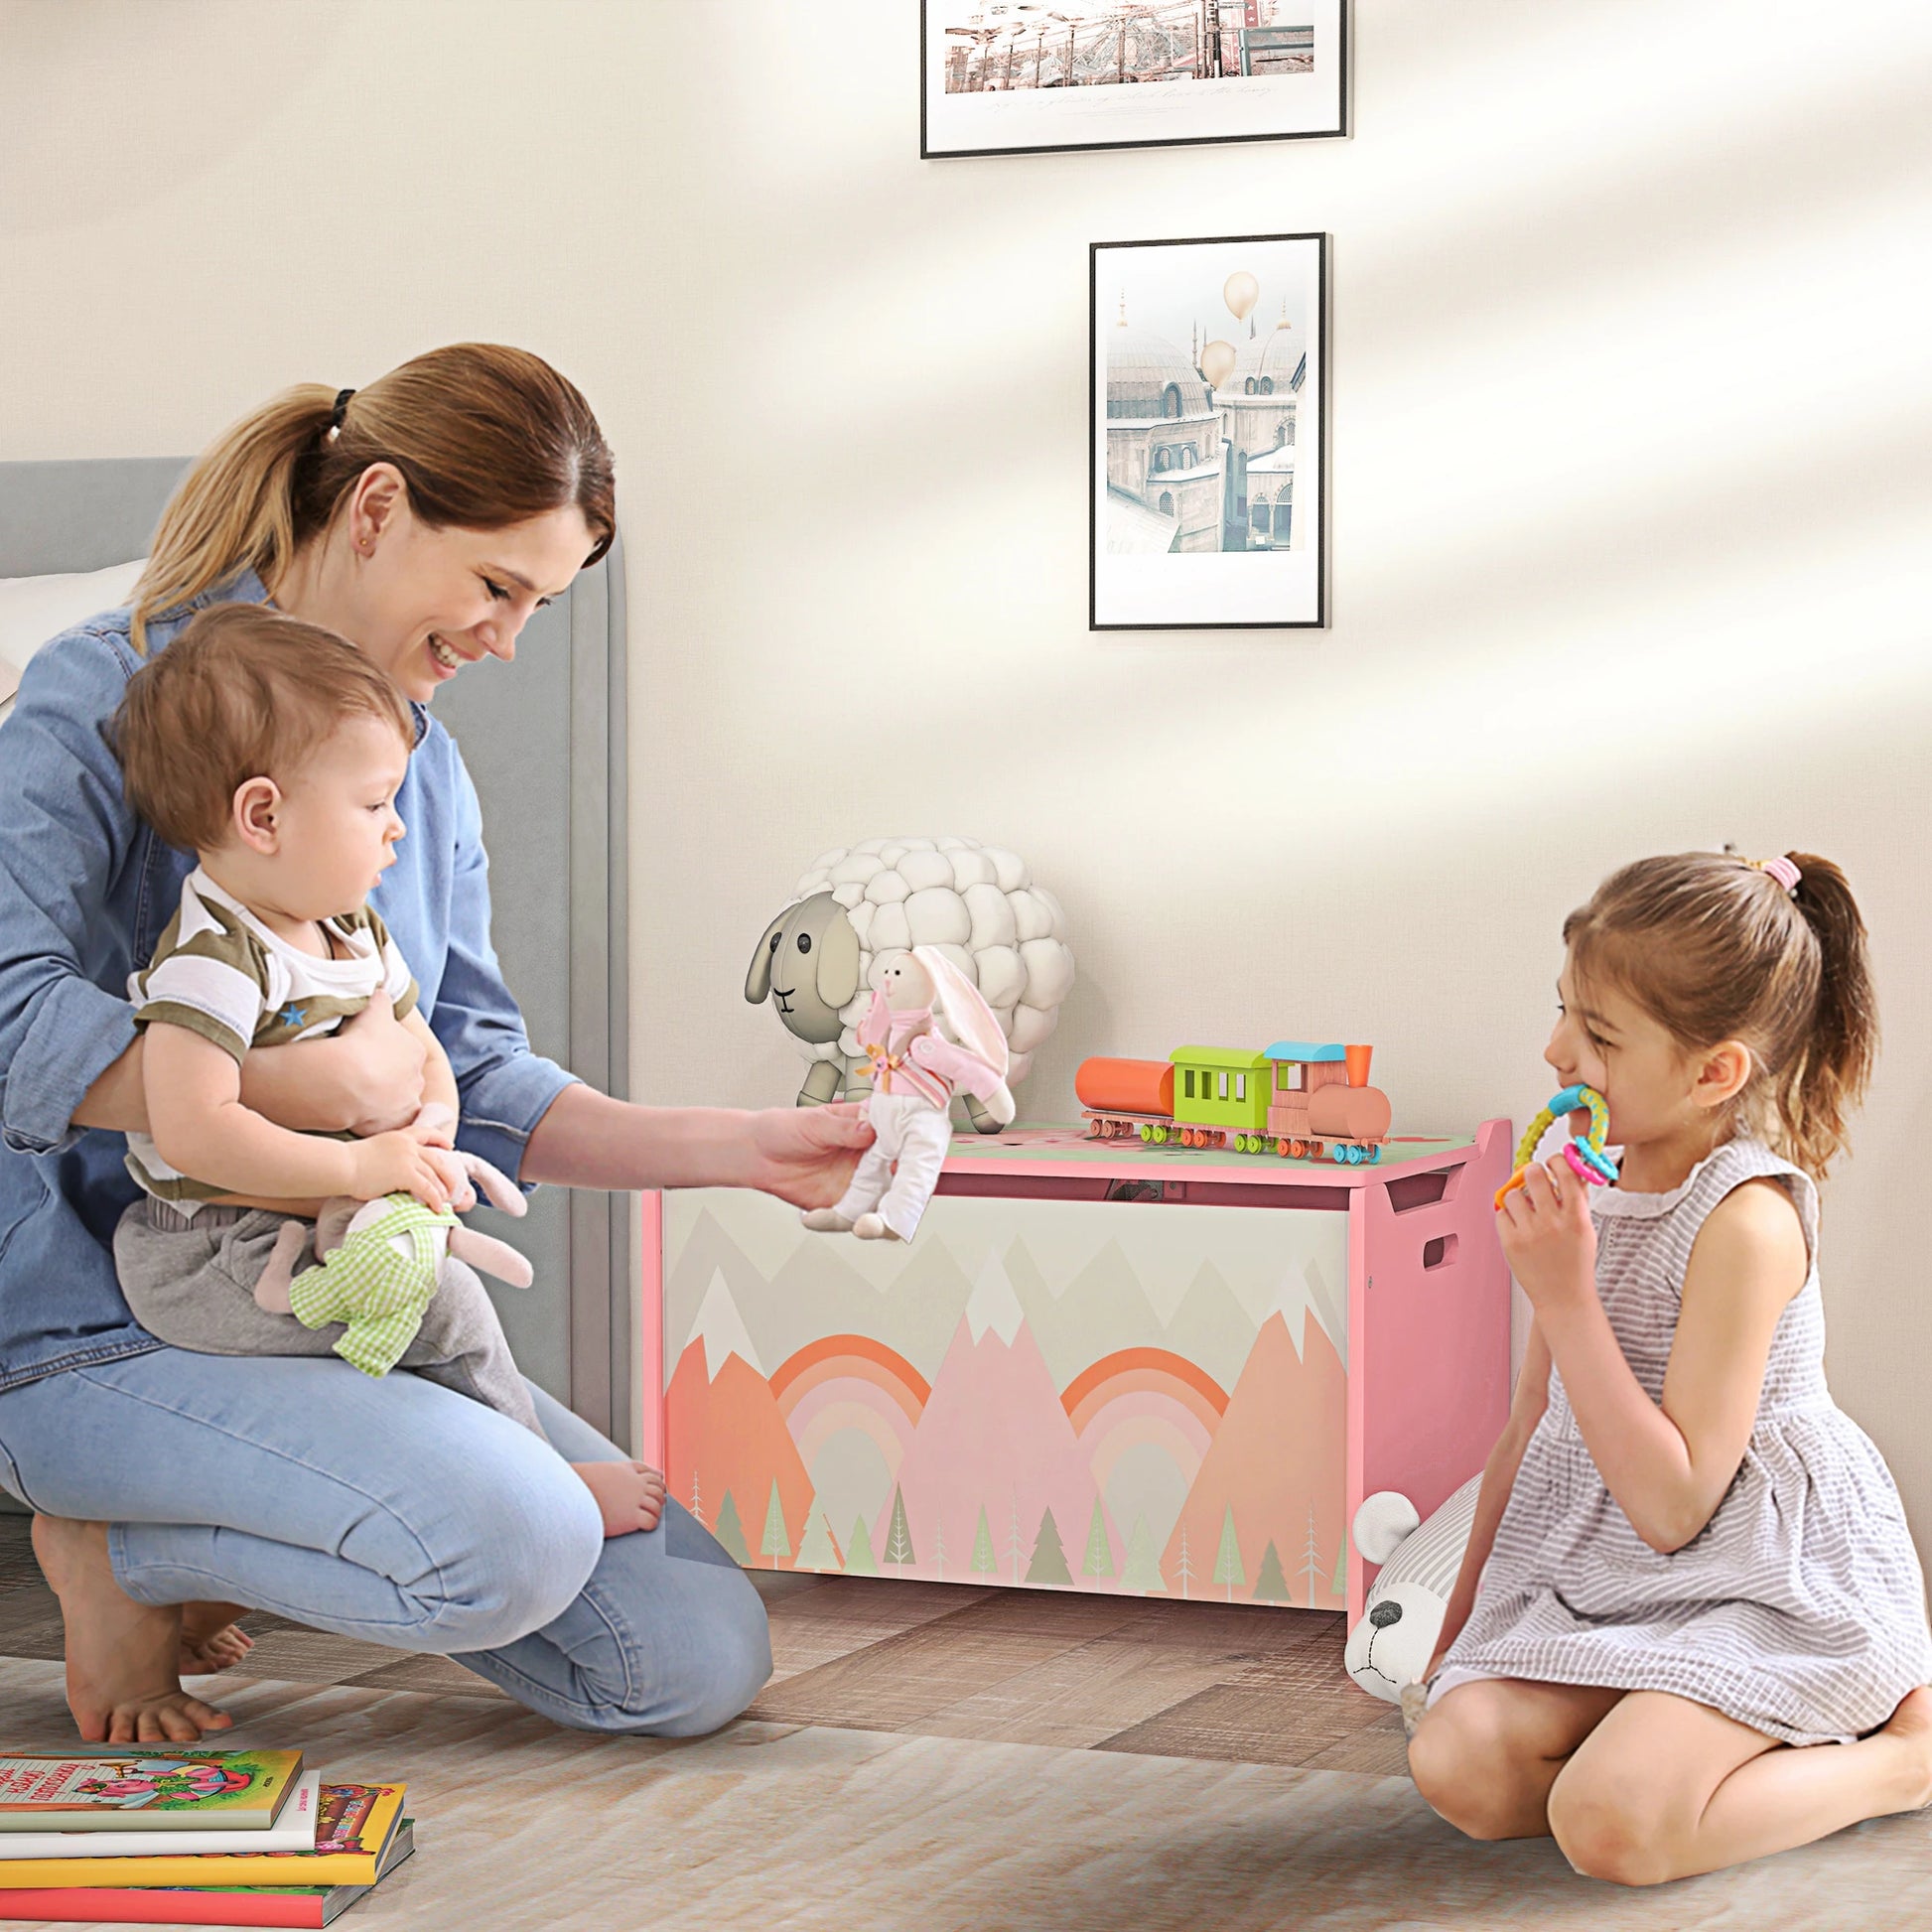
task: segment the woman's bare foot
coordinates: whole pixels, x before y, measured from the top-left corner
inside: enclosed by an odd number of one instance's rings
[[[48,1582],[60,1600],[66,1627],[68,1698],[82,1739],[99,1742],[196,1742],[206,1730],[229,1726],[230,1717],[182,1690],[177,1672],[183,1633],[180,1605],[139,1605],[123,1591],[111,1573],[105,1524],[38,1515],[31,1526],[35,1555]]]
[[[247,1613],[248,1606],[218,1601],[188,1602],[179,1606],[181,1613],[181,1637],[178,1669],[182,1676],[213,1674],[238,1665],[253,1646],[253,1638],[239,1628],[236,1619]]]
[[[572,1464],[599,1503],[607,1538],[655,1528],[661,1516],[666,1488],[662,1473],[635,1461],[591,1461]]]
[[[1902,1802],[1900,1809],[1921,1809],[1932,1803],[1932,1687],[1921,1686],[1909,1693],[1876,1735],[1891,1740],[1898,1746]]]

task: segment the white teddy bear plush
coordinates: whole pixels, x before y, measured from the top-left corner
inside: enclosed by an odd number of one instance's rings
[[[1404,1687],[1416,1684],[1434,1653],[1448,1604],[1470,1536],[1481,1479],[1480,1472],[1462,1485],[1424,1523],[1409,1498],[1396,1491],[1378,1491],[1365,1499],[1352,1522],[1355,1544],[1365,1560],[1382,1565],[1366,1598],[1363,1615],[1348,1635],[1344,1656],[1347,1673],[1365,1691],[1388,1702],[1402,1704]]]

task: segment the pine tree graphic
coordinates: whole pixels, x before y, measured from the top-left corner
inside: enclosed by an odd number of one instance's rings
[[[805,1534],[797,1552],[794,1567],[801,1570],[832,1571],[842,1568],[843,1559],[832,1536],[822,1508],[814,1507],[809,1514]]]
[[[1339,1599],[1345,1597],[1347,1585],[1348,1527],[1344,1523],[1342,1538],[1333,1575],[1330,1582],[1330,1594]]]
[[[1051,1510],[1048,1506],[1043,1513],[1032,1560],[1026,1576],[1027,1583],[1070,1585],[1072,1580]]]
[[[706,1525],[702,1509],[699,1476],[694,1465],[692,1477],[692,1489],[690,1507],[690,1513],[701,1526]]]
[[[1096,1495],[1081,1574],[1090,1577],[1111,1578],[1114,1574],[1111,1553],[1100,1499]]]
[[[772,1558],[772,1568],[776,1570],[779,1557],[790,1558],[791,1550],[777,1482],[774,1477],[771,1485],[759,1554]]]
[[[1230,1502],[1225,1508],[1224,1521],[1211,1581],[1226,1586],[1226,1600],[1231,1602],[1233,1588],[1246,1583]]]
[[[864,1517],[860,1516],[856,1521],[847,1549],[845,1568],[846,1574],[878,1575],[878,1567],[872,1548]]]
[[[1129,1537],[1121,1580],[1122,1588],[1146,1593],[1165,1592],[1167,1587],[1156,1557],[1149,1528],[1144,1515],[1137,1514]]]
[[[1302,1567],[1308,1587],[1308,1605],[1314,1605],[1325,1568],[1321,1561],[1316,1545],[1311,1504],[1308,1512],[1308,1528]]]
[[[997,1561],[986,1508],[983,1503],[980,1513],[970,1564],[973,1574],[990,1575],[994,1573]]]
[[[894,1507],[884,1558],[886,1562],[901,1566],[913,1565],[916,1561],[900,1489],[896,1483]]]
[[[942,1521],[935,1520],[934,1533],[935,1567],[937,1576],[943,1578],[945,1571],[945,1560],[946,1556]]]
[[[713,1535],[740,1566],[749,1566],[751,1561],[750,1553],[732,1492],[728,1488]]]
[[[1187,1598],[1190,1593],[1189,1587],[1193,1573],[1190,1565],[1187,1533],[1184,1523],[1181,1528],[1181,1545],[1177,1568],[1177,1573],[1181,1581],[1183,1598]]]
[[[1023,1551],[1018,1510],[1016,1488],[1014,1495],[1010,1524],[1009,1558],[1013,1567],[1013,1579],[1016,1584],[1022,1580],[1021,1559]]]
[[[1259,1576],[1253,1593],[1254,1600],[1286,1603],[1292,1601],[1292,1593],[1284,1573],[1275,1544],[1271,1539],[1267,1544]]]

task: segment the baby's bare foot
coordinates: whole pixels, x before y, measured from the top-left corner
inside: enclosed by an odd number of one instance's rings
[[[196,1742],[205,1730],[228,1727],[230,1717],[182,1690],[177,1672],[182,1636],[181,1607],[139,1605],[123,1591],[111,1573],[105,1524],[36,1515],[31,1531],[38,1564],[60,1600],[66,1627],[67,1683],[69,1706],[83,1740],[102,1742]]]
[[[662,1473],[636,1461],[591,1461],[572,1464],[599,1503],[607,1538],[655,1528],[661,1516],[666,1487]]]
[[[1932,1803],[1932,1687],[1921,1686],[1909,1693],[1877,1735],[1892,1741],[1898,1748],[1903,1809],[1921,1809]]]
[[[178,1669],[183,1676],[212,1674],[239,1664],[253,1645],[253,1639],[239,1628],[235,1620],[248,1612],[245,1605],[215,1601],[189,1602],[180,1606],[182,1627]]]

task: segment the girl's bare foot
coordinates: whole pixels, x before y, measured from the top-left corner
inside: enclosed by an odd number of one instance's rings
[[[592,1461],[572,1464],[599,1503],[607,1538],[653,1529],[661,1518],[666,1485],[661,1473],[636,1461]]]
[[[248,1606],[218,1601],[188,1602],[179,1606],[181,1614],[181,1637],[178,1669],[182,1676],[213,1674],[239,1664],[253,1645],[253,1639],[238,1627],[236,1619],[247,1613]]]
[[[181,1607],[139,1605],[123,1591],[111,1573],[105,1524],[36,1515],[31,1528],[36,1558],[60,1600],[66,1627],[68,1698],[82,1739],[98,1742],[196,1742],[206,1730],[230,1726],[230,1717],[182,1690],[177,1672],[182,1636]]]
[[[1904,1801],[1900,1809],[1921,1809],[1932,1803],[1932,1687],[1920,1687],[1909,1693],[1877,1735],[1893,1741],[1899,1748],[1901,1795]]]

